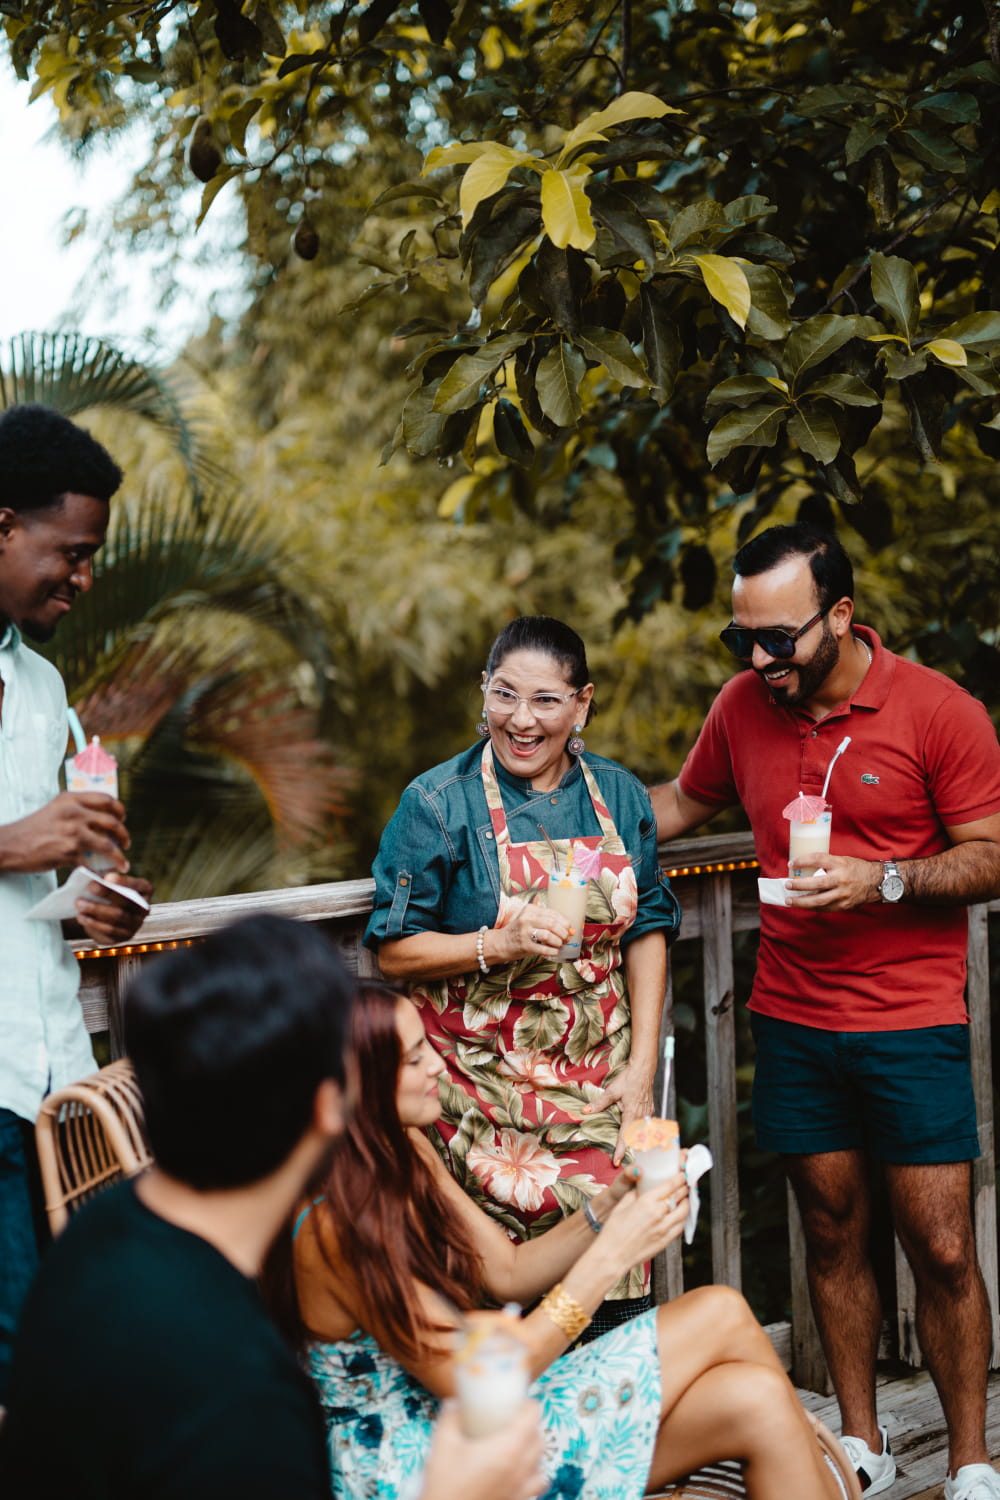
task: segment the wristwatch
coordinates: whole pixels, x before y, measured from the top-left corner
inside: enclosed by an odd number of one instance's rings
[[[900,901],[904,893],[904,882],[894,861],[890,859],[883,862],[884,876],[878,888],[883,901],[891,903],[896,903]]]

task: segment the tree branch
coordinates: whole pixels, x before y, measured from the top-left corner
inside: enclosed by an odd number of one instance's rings
[[[903,230],[888,244],[882,248],[880,253],[887,254],[896,249],[912,235],[946,203],[956,196],[960,188],[956,185],[921,212],[913,223]],[[869,272],[872,251],[863,264],[849,279],[818,311],[822,313],[830,311],[837,301],[852,289]]]

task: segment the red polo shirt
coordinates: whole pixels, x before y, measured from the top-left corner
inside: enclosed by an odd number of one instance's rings
[[[780,707],[753,670],[743,671],[721,690],[679,775],[684,794],[719,808],[741,802],[750,820],[763,875],[787,878],[789,825],[781,810],[799,792],[820,794],[829,760],[846,734],[852,741],[835,765],[828,794],[833,810],[831,852],[875,860],[927,857],[950,847],[945,827],[966,824],[1000,812],[1000,745],[984,706],[943,675],[887,651],[873,630],[855,627],[874,654],[872,664],[854,696],[817,722],[805,710]],[[870,903],[846,912],[812,912],[762,905],[760,951],[750,1008],[767,1015],[828,1030],[863,1031],[906,1029],[968,1021],[964,1000],[967,939],[966,908],[907,904]]]

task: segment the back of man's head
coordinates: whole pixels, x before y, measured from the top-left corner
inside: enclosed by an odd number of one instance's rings
[[[157,1164],[168,1174],[198,1190],[237,1188],[260,1180],[280,1167],[308,1130],[318,1085],[330,1078],[342,1089],[345,1081],[344,1043],[353,999],[353,981],[328,938],[309,925],[261,914],[215,932],[194,948],[179,950],[149,964],[130,987],[125,1002],[125,1040],[144,1099],[149,1140]]]
[[[0,416],[0,505],[19,512],[57,507],[67,493],[81,494],[107,503],[121,483],[123,473],[102,445],[87,432],[60,413],[40,404],[15,405]]]
[[[735,555],[733,566],[736,577],[754,577],[771,570],[791,558],[804,556],[809,562],[820,607],[827,610],[841,598],[854,598],[853,566],[843,546],[834,534],[803,524],[772,526],[744,544]]]

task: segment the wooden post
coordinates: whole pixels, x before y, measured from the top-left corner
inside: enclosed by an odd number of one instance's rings
[[[991,1367],[1000,1366],[1000,1317],[998,1313],[998,1273],[996,1161],[993,1082],[991,1058],[988,926],[988,906],[976,905],[969,910],[968,1001],[973,1084],[975,1094],[981,1155],[973,1164],[973,1208],[978,1255],[989,1297],[992,1334]]]
[[[806,1270],[805,1243],[800,1214],[790,1185],[787,1190],[791,1279],[792,1325],[791,1377],[795,1386],[829,1395],[833,1388],[811,1307]]]
[[[741,1288],[738,1152],[735,1074],[734,979],[732,945],[732,879],[727,875],[718,875],[702,884],[700,894],[704,970],[703,985],[706,1038],[709,1141],[714,1160],[710,1186],[713,1281]]]
[[[124,955],[110,960],[111,967],[108,983],[108,1025],[110,1053],[112,1061],[125,1057],[124,1024],[124,998],[129,985],[142,967],[142,958],[132,955]]]

